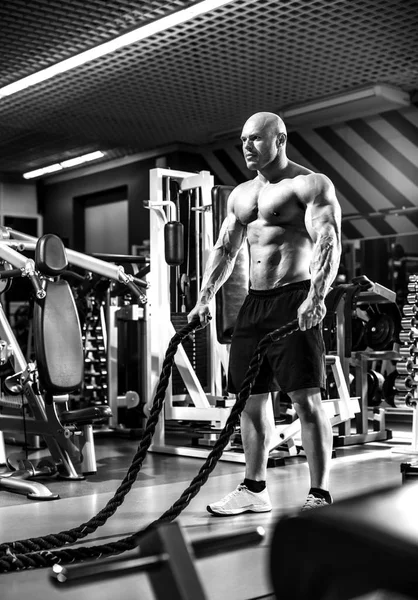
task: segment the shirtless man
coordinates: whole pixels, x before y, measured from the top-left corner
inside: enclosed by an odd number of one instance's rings
[[[234,515],[246,512],[268,512],[272,507],[266,485],[267,463],[274,423],[272,403],[268,392],[281,390],[289,395],[301,423],[302,444],[307,457],[311,485],[303,510],[330,504],[329,475],[332,450],[332,428],[328,417],[323,409],[321,391],[325,386],[325,354],[321,323],[326,313],[324,299],[338,271],[341,251],[340,236],[341,211],[332,182],[324,175],[316,173],[286,158],[286,128],[280,117],[272,113],[260,112],[251,116],[244,125],[241,137],[244,156],[248,168],[258,172],[255,178],[237,186],[228,198],[227,215],[206,266],[198,301],[188,317],[189,321],[198,315],[204,327],[210,318],[209,303],[232,272],[237,254],[244,243],[248,243],[250,255],[250,290],[238,315],[231,345],[228,380],[228,390],[233,393],[239,392],[255,348],[264,335],[298,317],[300,330],[270,346],[241,417],[241,433],[246,462],[244,481],[233,492],[207,507],[209,512],[216,515]]]

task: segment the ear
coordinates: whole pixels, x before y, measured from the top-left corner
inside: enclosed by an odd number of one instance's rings
[[[278,139],[278,144],[279,146],[283,146],[285,144],[286,140],[287,137],[285,133],[280,133],[278,136],[277,141]]]

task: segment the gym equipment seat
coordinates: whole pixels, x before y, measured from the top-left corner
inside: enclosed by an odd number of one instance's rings
[[[66,479],[84,479],[84,475],[97,472],[93,434],[93,424],[106,422],[111,416],[110,406],[93,406],[76,410],[57,410],[57,405],[68,399],[67,394],[79,390],[83,382],[84,370],[84,350],[79,318],[71,287],[60,275],[69,267],[64,245],[57,235],[47,234],[38,239],[35,252],[35,264],[45,296],[41,298],[36,297],[33,315],[33,333],[36,362],[36,375],[28,366],[25,373],[18,373],[7,379],[21,381],[21,391],[27,398],[32,418],[26,420],[25,425],[28,433],[41,435],[45,440],[60,477]],[[49,499],[43,488],[38,495],[35,484],[27,480],[31,477],[39,475],[38,470],[24,469],[20,472],[0,476],[0,487],[26,494],[31,498]],[[10,426],[4,419],[4,427],[0,419],[0,428],[11,431]],[[5,387],[11,383],[5,380]]]

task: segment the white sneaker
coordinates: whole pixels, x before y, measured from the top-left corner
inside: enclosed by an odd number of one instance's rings
[[[301,511],[305,511],[325,506],[328,506],[329,504],[324,498],[320,498],[315,496],[312,494],[308,494],[307,498],[303,506],[302,505]]]
[[[239,484],[235,490],[227,495],[218,502],[213,503],[207,506],[208,512],[218,516],[222,516],[235,515],[247,512],[268,512],[272,510],[272,506],[270,500],[268,492],[266,487],[262,492],[256,493],[252,492],[243,484]]]

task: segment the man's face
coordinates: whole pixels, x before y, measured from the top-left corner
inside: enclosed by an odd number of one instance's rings
[[[250,120],[244,125],[241,136],[243,152],[246,163],[248,169],[253,170],[259,170],[263,168],[276,158],[278,151],[277,136],[272,133],[271,128],[260,122]]]

